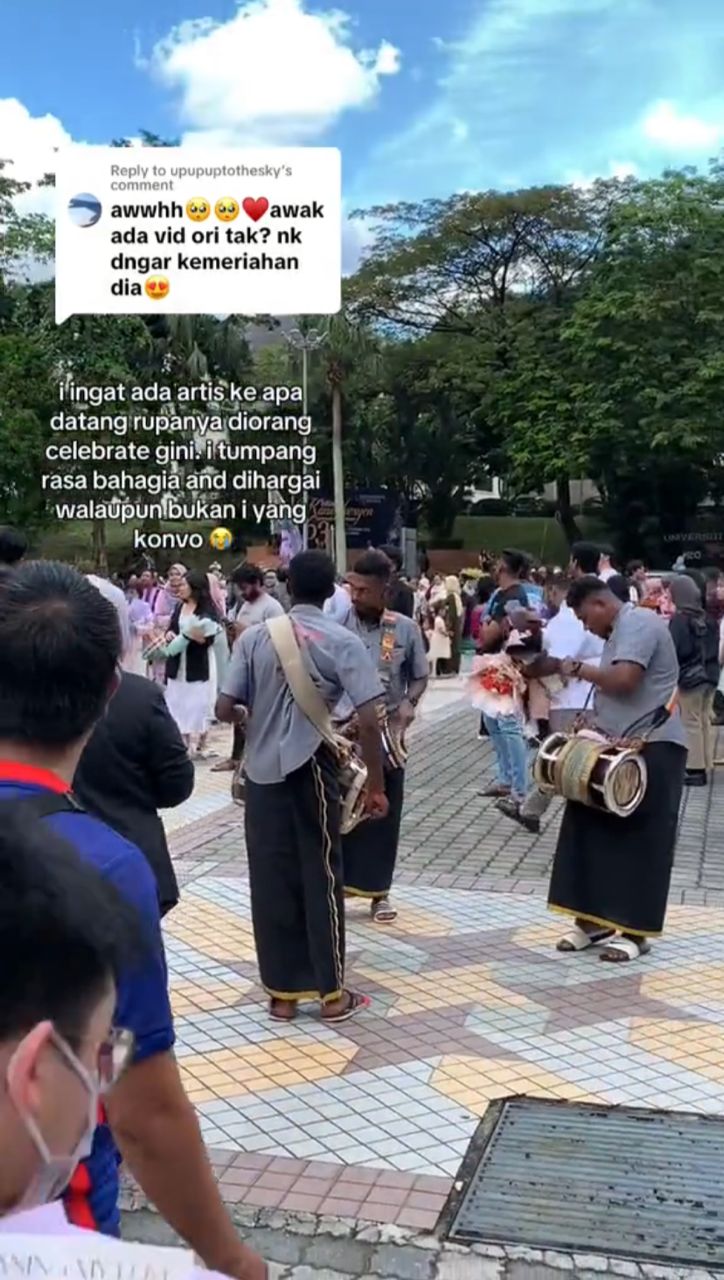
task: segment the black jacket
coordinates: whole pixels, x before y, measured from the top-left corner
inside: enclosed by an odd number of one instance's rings
[[[680,668],[680,684],[686,689],[706,685],[717,687],[719,677],[719,628],[714,620],[703,614],[694,617],[684,611],[675,613],[670,622],[670,633],[675,647]],[[686,679],[687,670],[691,675],[691,682]]]
[[[176,807],[192,794],[194,783],[194,768],[175,722],[167,709],[162,687],[143,677],[124,672],[118,689],[84,750],[73,784],[74,791],[85,808],[138,846],[146,857],[156,877],[162,913],[167,911],[178,902],[179,892],[162,822],[157,809]]]

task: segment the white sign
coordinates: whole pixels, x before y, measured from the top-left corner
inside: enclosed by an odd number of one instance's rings
[[[199,150],[184,148],[119,148],[71,146],[58,151],[56,174],[56,320],[59,324],[74,314],[334,314],[341,307],[341,162],[339,150],[328,148],[286,148]]]

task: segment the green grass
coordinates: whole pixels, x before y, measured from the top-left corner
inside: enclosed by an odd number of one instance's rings
[[[565,565],[569,557],[568,545],[562,528],[558,521],[550,517],[479,516],[461,516],[456,520],[453,537],[463,539],[465,549],[477,553],[482,547],[492,552],[499,552],[506,548],[514,548],[526,551],[548,565]],[[577,520],[582,536],[594,539],[603,537],[605,532],[599,521],[590,517],[582,517]]]
[[[229,552],[219,553],[211,548],[207,541],[202,549],[185,548],[181,549],[163,548],[146,552],[140,550],[134,553],[132,527],[108,523],[106,527],[106,539],[110,569],[114,571],[129,560],[141,562],[145,553],[162,568],[176,561],[182,561],[188,568],[207,570],[210,563],[219,562],[227,573],[238,563],[239,555]],[[92,528],[88,522],[78,521],[55,527],[39,537],[31,548],[32,555],[58,560],[77,565],[85,570],[92,560]],[[187,526],[181,523],[162,522],[160,532],[194,533],[199,532],[207,538],[210,531],[207,526]],[[249,537],[248,541],[251,546],[256,539]]]
[[[471,565],[476,563],[477,553],[481,548],[498,553],[508,546],[524,550],[549,565],[568,563],[568,550],[566,540],[560,525],[555,519],[545,517],[479,516],[461,516],[456,520],[453,537],[464,540],[464,549],[471,552]],[[91,560],[92,533],[90,525],[84,521],[57,526],[40,537],[32,548],[33,554],[83,565]],[[234,566],[239,557],[229,552],[218,554],[207,545],[203,549],[178,551],[163,549],[147,553],[161,566],[179,559],[192,568],[207,568],[212,561],[219,561],[227,572]],[[131,555],[132,527],[107,524],[106,535],[110,567],[114,570]],[[605,528],[593,518],[585,517],[578,520],[582,535],[593,539],[605,537]],[[162,532],[185,532],[185,526],[168,522],[161,525]],[[265,542],[263,538],[248,537],[249,545]],[[434,542],[421,532],[421,538],[434,550]],[[198,531],[208,536],[208,528],[199,526]],[[138,559],[142,559],[142,552],[137,552]]]

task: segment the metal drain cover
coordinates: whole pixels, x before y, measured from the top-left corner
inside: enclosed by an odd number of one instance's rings
[[[440,1222],[442,1237],[459,1242],[488,1241],[665,1262],[712,1269],[724,1268],[724,1119],[681,1113],[514,1098],[490,1105],[473,1139]]]

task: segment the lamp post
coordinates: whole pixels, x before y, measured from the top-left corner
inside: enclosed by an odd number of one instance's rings
[[[292,348],[301,352],[302,360],[302,377],[303,415],[306,416],[308,411],[308,364],[309,354],[322,346],[327,338],[327,333],[313,328],[304,332],[298,327],[294,327],[284,334],[285,339]],[[304,550],[306,550],[308,543],[308,530],[307,521],[305,520],[302,532]],[[303,475],[307,467],[303,466]]]

